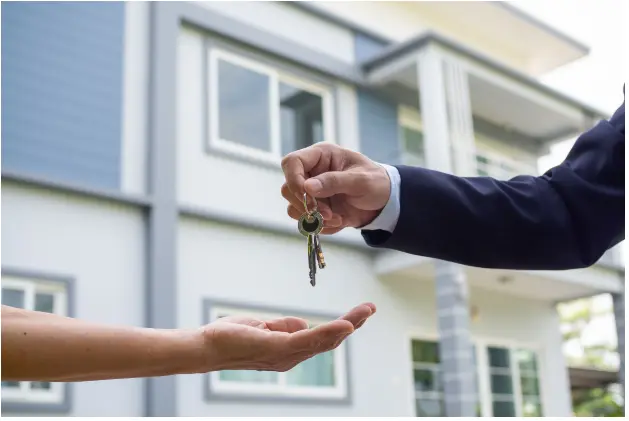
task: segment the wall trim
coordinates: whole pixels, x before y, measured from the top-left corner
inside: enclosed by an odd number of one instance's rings
[[[265,396],[257,394],[218,394],[212,391],[210,373],[203,374],[203,384],[204,402],[220,401],[225,402],[249,402],[275,404],[279,403],[305,405],[351,405],[353,401],[352,375],[350,352],[351,352],[350,343],[352,339],[350,335],[343,343],[345,348],[345,359],[346,393],[345,397],[337,399],[333,398],[317,398],[281,396]],[[210,298],[205,297],[202,301],[202,315],[201,320],[203,325],[211,323],[210,314],[213,307],[230,307],[263,312],[289,314],[293,317],[332,320],[339,318],[343,314],[334,314],[314,311],[305,311],[301,309],[279,306],[277,307],[265,304]]]
[[[176,265],[177,253],[177,184],[176,99],[177,46],[180,26],[177,10],[179,3],[169,2],[155,2],[150,5],[150,66],[148,127],[149,133],[148,187],[154,201],[148,213],[147,224],[147,249],[145,323],[148,328],[172,329],[177,327],[177,269]],[[177,415],[176,376],[164,376],[145,378],[145,416],[173,417]]]
[[[31,187],[42,188],[48,189],[59,192],[75,194],[81,196],[100,199],[129,205],[143,208],[152,206],[152,198],[149,196],[129,194],[119,191],[102,189],[97,187],[89,187],[73,183],[44,178],[40,176],[10,171],[2,171],[2,180]]]
[[[66,313],[68,317],[75,317],[76,312],[75,291],[76,284],[74,276],[44,271],[3,265],[1,269],[2,277],[7,276],[58,283],[64,285],[66,290]],[[74,400],[74,385],[70,382],[64,382],[63,402],[57,403],[18,402],[10,401],[2,401],[2,411],[6,413],[37,414],[67,414],[71,412]]]
[[[361,70],[352,64],[321,53],[287,39],[246,24],[217,12],[189,2],[177,2],[172,4],[173,12],[179,22],[184,22],[206,32],[210,31],[220,36],[228,38],[264,52],[306,67],[351,83],[361,83],[363,79]]]
[[[295,220],[295,227],[292,228],[280,223],[275,223],[249,218],[214,210],[200,208],[192,206],[185,205],[179,207],[179,215],[201,220],[215,222],[240,228],[251,229],[277,234],[299,238],[303,238],[297,229]],[[330,243],[360,250],[361,251],[371,251],[374,255],[378,252],[366,244],[360,235],[354,239],[331,236],[323,236],[324,243]]]

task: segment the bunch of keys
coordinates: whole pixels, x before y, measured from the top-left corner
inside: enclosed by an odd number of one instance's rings
[[[319,235],[324,225],[322,215],[319,213],[316,199],[313,196],[314,206],[313,210],[308,210],[307,195],[304,192],[304,201],[305,213],[299,218],[298,225],[299,232],[307,238],[308,259],[309,269],[310,284],[314,287],[316,283],[316,277],[317,265],[321,270],[326,266],[320,242]]]

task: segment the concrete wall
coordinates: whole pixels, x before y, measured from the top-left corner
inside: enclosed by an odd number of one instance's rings
[[[189,218],[182,218],[179,223],[178,246],[178,324],[183,327],[196,327],[202,320],[204,299],[281,308],[293,308],[306,313],[342,313],[360,302],[372,301],[378,305],[378,313],[350,339],[350,382],[353,393],[351,405],[323,405],[300,403],[206,401],[204,376],[181,376],[177,378],[179,416],[377,416],[414,416],[413,385],[409,343],[412,337],[429,338],[434,336],[437,328],[434,286],[430,280],[412,282],[400,279],[384,281],[375,278],[370,257],[362,252],[328,244],[323,240],[328,267],[319,273],[317,286],[313,289],[308,283],[302,240]],[[471,325],[473,338],[497,345],[533,346],[539,349],[542,368],[541,379],[545,416],[567,416],[570,412],[569,389],[562,355],[558,321],[550,304],[524,300],[482,290],[472,290],[471,302],[479,308],[480,318]]]
[[[89,321],[109,324],[142,326],[144,313],[144,243],[145,235],[143,218],[138,210],[98,200],[90,200],[37,188],[25,187],[2,180],[2,267],[74,278],[74,316]],[[72,388],[70,416],[141,416],[143,400],[141,379],[75,383]]]

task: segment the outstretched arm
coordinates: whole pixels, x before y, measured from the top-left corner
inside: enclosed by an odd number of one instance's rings
[[[362,230],[363,237],[369,245],[480,267],[539,270],[556,270],[582,268],[592,265],[611,247],[624,239],[625,112],[623,104],[609,121],[603,121],[580,136],[564,162],[540,177],[521,176],[505,182],[483,177],[463,178],[426,169],[399,166],[399,216],[393,232],[381,230]]]
[[[309,329],[305,320],[291,317],[265,321],[251,318],[225,317],[198,329],[157,329],[111,326],[83,321],[51,314],[2,306],[2,381],[16,381],[24,380],[61,382],[161,376],[179,374],[201,373],[220,370],[251,370],[284,371],[317,354],[328,351],[336,347],[375,312],[375,306],[369,303],[357,306],[341,318]]]

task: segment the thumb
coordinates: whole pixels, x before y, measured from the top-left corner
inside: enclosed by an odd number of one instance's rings
[[[338,194],[359,195],[364,193],[368,183],[366,174],[360,172],[342,171],[330,171],[311,178],[305,181],[304,188],[309,195],[319,198],[326,198]]]

